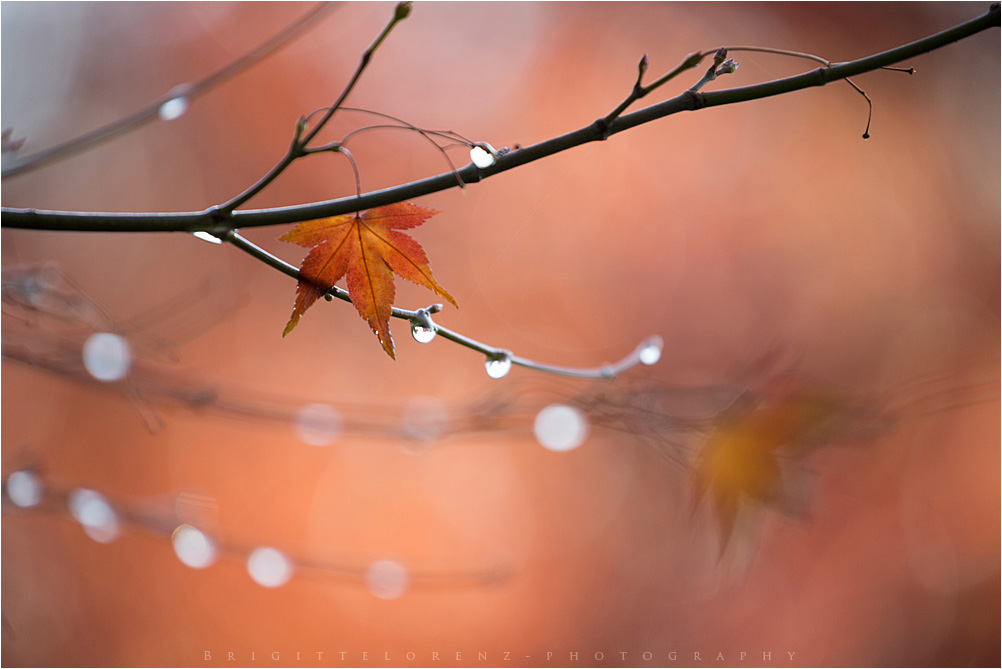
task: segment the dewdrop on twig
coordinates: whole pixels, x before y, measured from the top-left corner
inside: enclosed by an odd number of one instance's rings
[[[478,168],[483,169],[487,168],[495,164],[498,153],[490,144],[484,143],[478,143],[471,148],[470,152],[471,160]]]
[[[642,345],[638,352],[638,358],[641,363],[648,366],[654,365],[660,360],[664,343],[660,336],[654,335],[646,340]]]
[[[201,240],[214,244],[221,244],[224,242],[222,240],[207,232],[203,231],[197,231],[192,233],[195,237]]]
[[[176,120],[185,114],[189,105],[188,98],[181,96],[177,96],[163,103],[158,110],[158,114],[161,120],[166,121]]]
[[[485,364],[486,371],[489,376],[494,379],[500,379],[507,375],[510,370],[512,365],[509,355],[503,355],[499,357],[488,358]]]
[[[436,332],[434,328],[428,328],[415,323],[411,327],[411,334],[415,341],[424,344],[429,343],[436,338]]]

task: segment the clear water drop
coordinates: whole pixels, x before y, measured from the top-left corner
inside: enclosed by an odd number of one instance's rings
[[[418,342],[423,344],[431,342],[436,336],[436,331],[432,328],[426,328],[423,326],[416,324],[412,324],[411,331],[412,337]]]
[[[33,507],[39,504],[42,498],[43,488],[40,480],[35,472],[28,470],[21,470],[10,473],[6,482],[6,495],[17,506],[23,508]]]
[[[123,379],[128,373],[131,363],[131,348],[127,340],[116,334],[102,332],[92,334],[86,341],[83,348],[83,359],[84,365],[90,375],[100,381],[111,382]]]
[[[541,445],[546,449],[557,452],[571,451],[581,445],[588,436],[588,422],[584,414],[576,408],[566,405],[554,404],[546,407],[538,413],[534,422],[534,434]]]
[[[291,561],[279,550],[269,547],[259,547],[252,552],[248,558],[247,563],[248,572],[253,580],[264,587],[273,588],[282,586],[292,578],[293,568]]]
[[[224,242],[217,237],[207,232],[203,231],[197,231],[192,233],[195,237],[201,240],[214,244],[221,244]]]
[[[182,96],[178,96],[163,103],[158,110],[158,114],[161,120],[166,121],[176,120],[185,114],[189,106],[188,98]]]
[[[394,561],[384,559],[372,563],[366,572],[365,579],[366,586],[370,593],[382,599],[397,599],[405,593],[409,585],[410,575],[404,566]]]
[[[310,404],[300,408],[297,412],[295,420],[295,430],[300,440],[308,444],[319,446],[329,445],[335,442],[341,434],[343,425],[341,416],[334,408],[326,404]]]
[[[217,551],[213,542],[201,531],[191,525],[183,524],[177,527],[173,533],[171,539],[174,550],[179,560],[184,564],[194,569],[202,569],[211,565],[216,561]]]
[[[108,543],[119,536],[120,530],[117,514],[104,497],[98,492],[87,489],[75,489],[69,493],[68,504],[72,517],[78,521],[89,536],[100,543]]]
[[[474,146],[470,152],[472,162],[480,169],[484,169],[495,164],[495,158],[493,154],[480,146]]]
[[[499,358],[490,358],[486,361],[485,366],[488,376],[494,379],[499,379],[507,375],[511,368],[512,364],[510,358],[506,357]]]
[[[656,364],[660,360],[664,343],[662,338],[655,335],[648,339],[644,344],[639,351],[638,356],[641,363],[648,366]]]

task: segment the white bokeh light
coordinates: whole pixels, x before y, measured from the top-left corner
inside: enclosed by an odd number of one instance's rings
[[[248,572],[252,579],[260,585],[270,588],[276,588],[282,586],[290,580],[293,574],[293,567],[291,561],[279,550],[269,547],[261,547],[254,550],[248,558],[247,563]]]
[[[295,425],[296,432],[299,439],[308,444],[319,446],[330,445],[338,439],[342,431],[342,420],[340,415],[332,406],[325,404],[310,404],[299,409],[296,414]]]
[[[26,508],[38,505],[42,498],[43,488],[40,480],[36,474],[29,470],[20,470],[12,473],[8,476],[6,483],[6,492],[9,499],[18,507]]]
[[[375,596],[382,599],[397,599],[405,593],[409,585],[410,576],[406,568],[397,562],[383,559],[372,563],[365,574],[365,581],[367,589]]]
[[[534,433],[539,443],[546,449],[559,452],[573,450],[582,444],[588,435],[588,423],[584,414],[576,408],[565,405],[554,404],[546,407],[538,413],[534,422]]]
[[[68,505],[72,517],[78,521],[89,536],[100,543],[107,543],[117,538],[120,533],[120,528],[117,514],[104,497],[98,492],[87,489],[75,489],[68,495]]]
[[[203,569],[213,564],[217,557],[217,551],[213,542],[201,531],[191,525],[183,524],[176,528],[171,537],[172,544],[176,555],[182,563],[194,569]]]
[[[131,348],[127,340],[116,334],[102,332],[92,334],[86,341],[83,348],[83,360],[85,368],[92,377],[103,382],[110,382],[122,380],[128,373],[131,365],[132,357]]]

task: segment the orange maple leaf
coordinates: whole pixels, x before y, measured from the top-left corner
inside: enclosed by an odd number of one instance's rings
[[[453,297],[434,280],[425,251],[412,237],[397,231],[419,226],[432,216],[441,212],[407,203],[397,203],[357,213],[303,222],[279,238],[311,249],[301,264],[293,312],[282,336],[293,330],[306,310],[333,287],[338,280],[345,276],[351,301],[379,339],[386,353],[395,359],[394,347],[389,324],[395,292],[394,273],[416,284],[426,287],[458,307]]]

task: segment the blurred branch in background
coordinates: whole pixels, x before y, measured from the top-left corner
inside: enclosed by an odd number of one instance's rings
[[[54,146],[28,155],[13,158],[10,165],[3,167],[0,175],[4,179],[26,173],[93,147],[158,119],[165,121],[173,120],[184,114],[195,100],[229,79],[236,76],[274,53],[313,27],[337,5],[333,2],[321,2],[297,20],[254,49],[219,70],[195,82],[179,84],[161,97],[132,114],[107,125]],[[19,138],[12,152],[19,150],[25,139]],[[4,128],[5,138],[14,130]],[[4,153],[9,153],[5,140]]]

